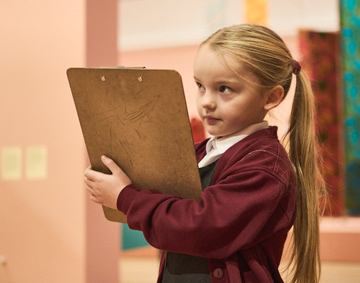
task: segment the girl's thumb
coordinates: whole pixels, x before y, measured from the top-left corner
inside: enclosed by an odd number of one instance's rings
[[[104,164],[113,174],[118,172],[120,168],[118,166],[113,160],[109,158],[104,155],[100,157],[102,158],[101,159]]]

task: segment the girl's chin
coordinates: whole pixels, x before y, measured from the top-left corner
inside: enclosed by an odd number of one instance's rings
[[[216,137],[221,137],[225,134],[223,132],[210,126],[209,126],[207,127],[206,128],[206,129],[209,135]]]
[[[206,128],[207,131],[209,135],[210,135],[219,139],[222,138],[220,139],[225,139],[236,135],[239,132],[232,133],[226,132],[219,130],[212,129],[210,128]]]

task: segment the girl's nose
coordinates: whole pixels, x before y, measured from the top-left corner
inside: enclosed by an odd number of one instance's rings
[[[209,91],[206,91],[203,95],[202,97],[201,104],[203,108],[212,109],[214,109],[216,107],[216,103],[215,99],[214,94]]]

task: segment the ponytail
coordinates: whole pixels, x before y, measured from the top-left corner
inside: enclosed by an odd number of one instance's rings
[[[320,173],[317,156],[317,145],[314,127],[314,98],[309,80],[304,71],[300,71],[296,76],[296,87],[290,119],[290,126],[286,136],[288,144],[289,155],[294,167],[297,177],[297,214],[293,230],[293,248],[290,260],[289,267],[294,263],[292,270],[292,278],[290,282],[308,283],[319,282],[321,270],[320,256],[319,215],[321,214],[319,210],[319,195],[325,193],[325,185]]]

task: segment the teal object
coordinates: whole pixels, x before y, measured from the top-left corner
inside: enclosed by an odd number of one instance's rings
[[[359,140],[360,132],[360,93],[359,95],[360,84],[360,1],[348,0],[340,0],[341,19],[342,65],[343,97],[344,127],[345,171],[345,189],[346,207],[348,215],[360,215],[360,144]]]
[[[127,250],[136,248],[145,247],[149,246],[149,245],[145,239],[142,232],[141,231],[131,230],[128,226],[127,224],[121,224],[122,236],[122,250]]]

